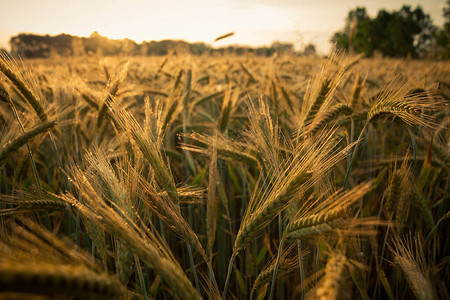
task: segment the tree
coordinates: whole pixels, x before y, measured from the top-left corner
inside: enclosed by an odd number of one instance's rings
[[[430,16],[424,13],[420,5],[413,9],[405,5],[400,10],[391,12],[384,10],[379,11],[377,17],[372,19],[368,16],[365,8],[357,8],[350,11],[347,17],[345,27],[342,31],[335,33],[331,41],[336,43],[338,47],[343,48],[348,50],[352,43],[353,50],[360,53],[364,53],[368,56],[373,55],[374,51],[378,51],[387,56],[402,57],[409,55],[413,57],[422,57],[431,43],[435,28],[432,23]],[[353,22],[357,22],[355,33],[352,37],[350,36],[351,26]]]
[[[276,52],[279,53],[293,53],[294,51],[294,47],[292,43],[282,42],[278,41],[274,41],[271,45],[270,47]]]
[[[314,45],[313,44],[309,44],[304,48],[303,55],[316,55],[316,49]]]
[[[350,51],[350,43],[354,42],[353,43],[353,49],[358,52],[363,52],[367,54],[366,51],[362,50],[367,42],[366,43],[367,38],[364,33],[368,32],[364,29],[370,21],[370,19],[367,13],[366,8],[362,7],[358,7],[355,9],[350,11],[346,19],[346,24],[344,30],[339,32],[335,33],[331,40],[334,44],[335,42],[339,48],[343,48]],[[353,22],[356,22],[356,33],[354,37],[350,40],[351,25],[352,27]]]
[[[447,0],[447,7],[443,9],[443,13],[445,20],[445,22],[444,27],[436,32],[436,47],[437,45],[436,54],[437,56],[444,59],[449,59],[450,57],[450,0]]]

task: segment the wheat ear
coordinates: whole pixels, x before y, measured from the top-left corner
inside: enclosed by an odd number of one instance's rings
[[[419,188],[414,188],[412,193],[412,197],[414,204],[418,207],[420,214],[422,217],[428,230],[432,230],[433,229],[435,224],[432,213],[425,199],[418,189]]]
[[[255,280],[253,285],[253,289],[256,289],[263,284],[271,282],[276,266],[276,260],[275,260],[270,264],[262,271],[260,273],[256,279]],[[286,273],[286,271],[290,270],[295,269],[296,265],[297,264],[295,260],[290,259],[280,258],[279,262],[278,263],[278,276],[281,276]]]
[[[440,160],[444,163],[447,168],[450,168],[450,157],[448,153],[441,147],[433,143],[432,145],[432,149],[433,151]]]
[[[325,275],[321,287],[317,289],[316,294],[319,299],[324,300],[332,300],[339,299],[339,295],[341,291],[341,287],[345,284],[344,279],[344,275],[347,259],[345,256],[339,253],[334,253],[328,260],[325,269]]]
[[[19,75],[17,75],[7,63],[5,58],[0,54],[0,72],[2,72],[15,86],[25,98],[27,102],[31,105],[37,115],[43,122],[47,121],[48,117],[41,104],[37,97],[34,94],[26,85]]]
[[[405,276],[415,296],[421,300],[431,300],[436,298],[432,283],[427,275],[427,268],[425,264],[424,254],[422,251],[422,245],[417,237],[413,237],[409,235],[402,239],[403,238],[396,237],[392,246],[390,244],[389,246],[394,255],[394,266],[400,269]]]
[[[10,97],[8,93],[1,83],[0,84],[0,101],[4,102],[9,104],[10,102]]]
[[[431,111],[446,107],[445,103],[436,99],[427,93],[423,92],[410,94],[410,88],[413,83],[413,80],[400,80],[398,79],[391,82],[376,98],[376,102],[369,111],[367,115],[367,122],[369,122],[384,115],[392,115],[398,117],[407,124],[411,126],[416,126],[433,127],[436,125],[431,116],[421,112]]]
[[[109,105],[110,111],[112,116],[117,123],[128,135],[134,141],[141,151],[146,160],[148,161],[155,174],[155,179],[159,186],[159,188],[166,190],[170,199],[172,200],[174,204],[179,205],[179,196],[171,172],[164,159],[160,150],[161,146],[160,141],[156,136],[147,137],[142,127],[138,123],[131,113],[115,102],[111,102]]]
[[[120,86],[123,82],[126,77],[128,70],[130,62],[128,61],[119,73],[118,73],[109,80],[105,99],[101,104],[99,107],[97,122],[97,127],[100,128],[102,124],[102,122],[107,112],[108,108],[108,104],[112,102],[114,97],[117,93]]]
[[[342,227],[345,223],[345,208],[340,208],[326,212],[315,214],[307,217],[301,218],[288,224],[285,230],[284,234],[287,239],[297,239],[307,235],[327,233]]]
[[[10,154],[17,150],[24,145],[30,140],[40,134],[48,131],[56,125],[56,121],[45,121],[20,135],[7,143],[0,148],[0,166],[3,164]]]
[[[397,209],[398,206],[400,202],[400,198],[402,197],[401,189],[402,173],[403,172],[399,169],[393,173],[389,183],[388,190],[388,192],[386,202],[386,209],[390,218],[392,218]]]
[[[73,195],[69,194],[58,195],[60,199],[72,204],[79,209],[82,214],[88,219],[122,240],[125,246],[141,258],[147,266],[153,269],[178,295],[184,299],[201,299],[200,295],[192,285],[179,265],[178,265],[170,252],[160,239],[149,231],[145,231],[141,228],[124,214],[120,214],[111,207],[106,204],[91,184],[89,180],[79,168],[73,166],[72,171],[72,181],[82,195],[83,203],[79,202]]]
[[[17,261],[6,261],[0,263],[0,291],[5,291],[38,294],[52,296],[77,297],[87,299],[96,299],[100,298],[107,299],[119,299],[123,293],[123,289],[117,279],[104,274],[96,273],[84,266],[59,265],[41,262],[37,262],[29,263]]]
[[[334,107],[330,110],[325,113],[325,114],[320,120],[316,121],[311,124],[311,129],[305,131],[308,133],[313,135],[323,128],[328,124],[329,124],[333,121],[344,115],[348,115],[352,114],[352,108],[346,104],[341,104]]]

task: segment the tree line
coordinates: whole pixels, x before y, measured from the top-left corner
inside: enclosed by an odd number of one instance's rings
[[[129,39],[124,39],[116,40],[101,36],[98,32],[94,32],[88,37],[80,37],[66,34],[62,34],[54,36],[47,35],[25,34],[19,34],[10,38],[11,55],[32,58],[47,58],[55,55],[64,56],[76,56],[88,54],[89,55],[95,54],[108,56],[119,55],[133,56],[144,55],[167,55],[168,53],[181,54],[189,53],[195,55],[200,55],[204,53],[215,54],[219,54],[232,53],[238,55],[242,55],[246,53],[253,53],[260,56],[270,56],[276,53],[295,53],[293,44],[281,42],[273,42],[269,47],[260,47],[254,48],[242,46],[230,46],[218,48],[214,48],[210,45],[202,42],[195,43],[191,43],[181,40],[170,40],[154,41],[138,43]],[[315,48],[313,45],[309,45],[305,49],[302,54],[315,54]]]
[[[405,57],[409,56],[415,58],[428,57],[446,59],[450,58],[450,0],[447,0],[443,13],[445,20],[444,28],[439,28],[434,25],[429,15],[424,12],[419,5],[414,9],[407,5],[402,6],[399,10],[395,11],[380,10],[376,16],[372,18],[368,14],[366,8],[362,7],[358,7],[350,11],[346,18],[346,23],[344,28],[333,35],[331,42],[336,43],[337,47],[358,53],[362,53],[370,57],[379,52],[382,56],[399,57]]]

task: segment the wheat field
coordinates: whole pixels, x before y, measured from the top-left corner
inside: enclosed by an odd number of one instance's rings
[[[449,299],[449,236],[447,232],[450,203],[450,66],[448,62],[362,57],[333,50],[328,57],[283,55],[269,57],[224,55],[210,56],[169,55],[162,57],[103,57],[93,56],[20,61],[3,56],[0,60],[0,298],[11,299],[343,299]]]

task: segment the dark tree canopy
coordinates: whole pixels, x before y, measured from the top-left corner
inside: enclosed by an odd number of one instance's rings
[[[66,34],[62,34],[55,36],[45,35],[45,36],[30,34],[20,34],[15,36],[10,39],[11,53],[20,53],[22,56],[27,57],[35,58],[36,57],[49,57],[53,52],[62,55],[73,55],[72,42],[72,36]]]
[[[367,13],[366,9],[359,7],[350,11],[347,17],[345,28],[341,31],[336,33],[332,38],[332,42],[336,43],[339,48],[350,49],[360,53],[364,53],[368,56],[372,56],[376,50],[385,56],[400,57],[404,57],[410,55],[413,57],[421,57],[431,43],[435,29],[429,15],[423,12],[422,8],[418,6],[414,9],[405,5],[400,10],[391,12],[384,10],[380,10],[375,18],[370,18]],[[354,32],[352,32],[352,24],[354,27]]]
[[[444,9],[443,14],[445,19],[445,23],[443,29],[437,31],[436,34],[436,44],[437,48],[436,51],[436,55],[444,59],[449,59],[450,57],[450,0],[447,0],[446,4],[447,4],[445,8]]]

